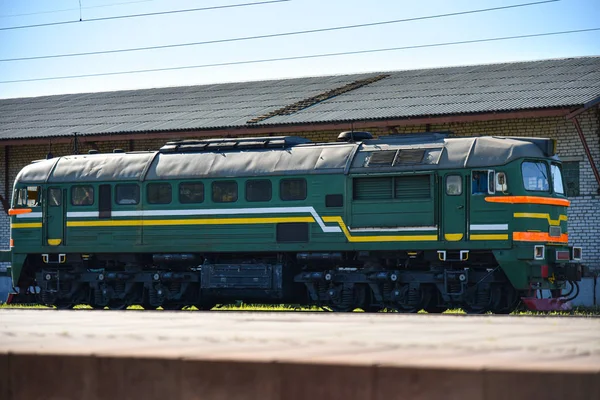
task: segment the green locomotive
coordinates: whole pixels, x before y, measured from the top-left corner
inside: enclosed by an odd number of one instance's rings
[[[393,309],[403,312],[436,311],[459,307],[471,312],[511,312],[523,297],[531,302],[538,290],[548,289],[559,306],[563,290],[577,288],[581,277],[581,248],[568,246],[566,209],[568,204],[553,139],[490,137],[453,138],[440,132],[374,138],[367,132],[342,132],[336,143],[315,143],[295,136],[174,141],[166,144],[159,151],[74,155],[37,161],[22,169],[15,182],[12,203],[11,248],[13,284],[18,292],[13,301],[33,296],[41,303],[66,308],[85,303],[95,308],[123,308],[136,303],[148,308],[180,309],[193,304],[202,310],[234,301],[320,305],[336,311]]]

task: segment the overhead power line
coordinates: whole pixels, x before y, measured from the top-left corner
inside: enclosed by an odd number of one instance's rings
[[[424,20],[455,16],[487,12],[537,5],[548,3],[556,2],[561,0],[546,0],[540,1],[513,5],[481,9],[434,15],[367,23],[298,31],[232,38],[211,40],[207,41],[163,45],[111,50],[50,55],[0,59],[0,62],[5,62],[57,58],[83,56],[120,53],[152,50],[183,47],[232,42],[262,39],[325,32],[360,28]]]
[[[128,5],[140,3],[152,2],[157,0],[135,0],[135,1],[112,3],[93,6],[84,6],[80,8],[71,8],[55,10],[43,11],[27,13],[11,14],[0,15],[0,18],[9,18],[27,16],[44,14],[48,14],[64,12],[69,11],[78,11],[81,9],[90,9],[111,7],[115,6],[124,5]]]
[[[384,52],[423,48],[449,46],[455,45],[479,43],[497,41],[539,37],[597,31],[600,31],[600,27],[586,29],[554,32],[533,34],[470,40],[439,43],[387,48],[331,53],[285,57],[265,59],[236,61],[208,64],[150,69],[112,72],[62,76],[0,81],[0,84],[26,82],[55,80],[81,78],[130,74],[168,71],[214,67],[270,62],[317,58]]]
[[[212,10],[221,9],[242,7],[286,2],[293,1],[291,0],[270,0],[266,1],[216,6],[188,9],[157,12],[149,13],[115,16],[95,18],[82,20],[74,20],[37,24],[6,27],[1,27],[0,31],[20,29],[33,28],[51,26],[89,22],[94,22],[112,20],[133,18],[153,16],[191,12]]]

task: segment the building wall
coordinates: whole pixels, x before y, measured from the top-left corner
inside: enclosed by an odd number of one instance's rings
[[[574,126],[571,122],[559,117],[551,118],[517,119],[462,123],[455,123],[425,126],[407,126],[391,128],[364,129],[372,132],[375,136],[433,131],[450,131],[459,136],[489,135],[512,136],[528,136],[558,138],[558,154],[563,159],[579,163],[579,180],[580,196],[571,197],[572,204],[568,212],[569,238],[571,244],[584,246],[585,263],[591,267],[600,269],[600,235],[597,228],[600,224],[600,197],[594,176]],[[10,148],[9,175],[11,185],[20,169],[33,160],[44,158],[50,149],[48,145],[24,145]],[[165,143],[166,139],[160,140],[113,141],[108,142],[84,143],[78,146],[80,153],[85,154],[89,149],[94,148],[102,152],[111,152],[115,147],[127,150],[156,150]],[[594,108],[578,117],[596,163],[600,168],[600,108]],[[300,135],[315,141],[335,141],[340,131],[308,131]],[[0,212],[0,249],[7,249],[9,244],[9,220],[5,212]],[[52,145],[51,151],[54,156],[72,154],[75,143]],[[4,174],[4,147],[0,147],[0,174]],[[0,194],[11,196],[3,186],[4,178],[0,179]]]

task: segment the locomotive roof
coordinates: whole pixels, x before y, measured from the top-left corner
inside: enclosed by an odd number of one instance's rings
[[[34,162],[23,169],[16,179],[20,183],[126,181],[169,179],[206,178],[333,173],[369,173],[389,171],[402,171],[467,168],[484,168],[498,166],[523,157],[547,157],[552,155],[550,139],[495,137],[486,136],[465,138],[454,138],[435,133],[427,134],[392,136],[359,142],[329,143],[311,143],[301,138],[289,137],[267,138],[225,139],[173,142],[167,144],[160,151],[144,152],[73,155]]]

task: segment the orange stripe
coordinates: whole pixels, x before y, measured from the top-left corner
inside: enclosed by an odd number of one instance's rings
[[[495,196],[493,197],[485,197],[486,202],[500,203],[523,204],[530,204],[553,205],[569,207],[571,201],[564,199],[550,198],[546,197],[528,196]]]
[[[568,234],[563,234],[559,237],[551,237],[548,233],[540,232],[513,232],[513,241],[540,242],[551,242],[568,243]]]
[[[8,210],[8,215],[17,215],[31,213],[32,211],[33,210],[29,208],[17,209],[12,209],[12,208]]]

